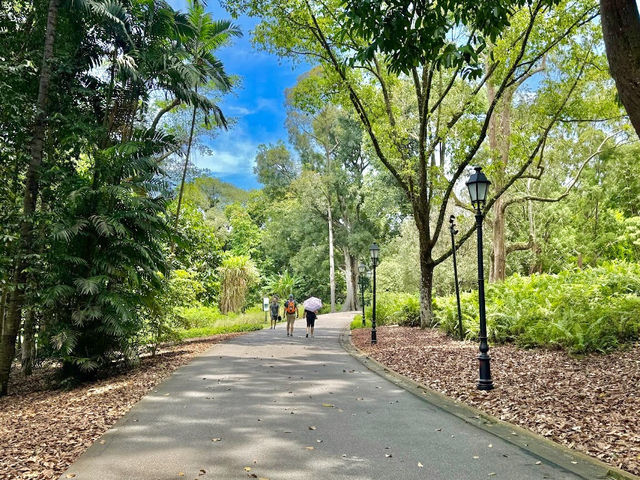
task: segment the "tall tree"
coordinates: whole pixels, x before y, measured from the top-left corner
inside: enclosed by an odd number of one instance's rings
[[[509,254],[535,247],[535,230],[526,241],[507,242],[506,221],[507,209],[526,201],[530,209],[541,202],[563,201],[576,183],[585,163],[615,143],[616,135],[608,136],[611,131],[622,134],[625,124],[620,109],[615,103],[611,80],[605,72],[605,58],[593,48],[602,40],[599,26],[593,23],[581,28],[560,46],[549,51],[538,67],[507,88],[492,114],[488,130],[488,149],[491,161],[490,173],[494,189],[501,190],[505,182],[520,166],[520,152],[532,147],[527,145],[530,133],[544,128],[549,116],[563,100],[563,86],[575,71],[582,71],[580,78],[560,113],[561,118],[547,135],[545,149],[548,153],[539,157],[533,170],[526,175],[526,189],[530,193],[523,193],[525,182],[518,182],[511,191],[496,200],[489,218],[492,229],[490,281],[503,281],[506,274],[506,259]],[[559,183],[557,195],[535,195],[536,186],[551,169],[550,161],[561,162],[567,175],[558,179]],[[493,57],[505,63],[510,63],[509,46],[518,30],[514,28],[493,44],[490,51]],[[556,19],[544,19],[532,34],[532,41],[536,42],[553,32],[559,26]],[[486,85],[487,97],[491,102],[495,95],[495,84],[490,78]],[[557,153],[559,147],[572,152],[570,158],[561,158]],[[612,141],[602,143],[603,137]],[[572,149],[569,145],[572,140],[575,144]]]
[[[196,95],[200,86],[210,83],[218,92],[225,93],[231,89],[232,84],[231,80],[226,73],[223,65],[214,55],[215,50],[227,44],[232,37],[241,35],[240,30],[228,21],[214,21],[210,13],[206,12],[204,6],[197,0],[193,0],[190,6],[188,14],[188,20],[191,31],[185,41],[185,47],[190,61],[197,71],[197,75],[194,81],[193,89]],[[183,196],[184,187],[191,154],[198,105],[194,104],[191,118],[183,171],[179,188],[178,200],[174,222],[174,229],[177,230]],[[213,104],[204,109],[204,121],[208,126],[209,120],[209,114],[213,113],[216,125],[227,129],[227,122],[219,106]]]
[[[256,39],[265,47],[284,56],[304,55],[321,63],[324,73],[335,86],[335,99],[345,105],[350,104],[367,135],[381,167],[389,171],[411,205],[420,240],[421,296],[421,321],[423,326],[432,325],[433,269],[450,256],[450,250],[438,256],[433,255],[457,184],[469,165],[480,160],[492,113],[508,88],[537,67],[548,52],[598,14],[594,4],[575,4],[553,34],[532,43],[532,33],[542,19],[554,15],[553,2],[538,0],[520,11],[521,21],[514,25],[517,31],[511,46],[513,53],[508,64],[479,55],[487,39],[496,38],[516,14],[510,6],[526,3],[515,2],[505,8],[495,1],[473,7],[467,2],[452,2],[444,6],[439,2],[393,5],[386,2],[348,2],[346,8],[351,20],[346,22],[334,13],[346,9],[341,2],[317,2],[310,0],[298,3],[285,10],[276,2],[269,0],[237,0],[227,2],[263,20],[256,30]],[[572,93],[576,80],[575,75],[566,85],[563,99],[549,117],[543,129],[535,135],[534,145],[524,156],[521,166],[487,204],[487,209],[519,178],[523,176],[539,155],[549,132],[558,119],[560,111]],[[491,102],[483,102],[480,94],[489,78],[496,82],[495,96]],[[448,155],[441,164],[437,154],[443,144],[447,145]],[[462,242],[470,237],[472,229],[461,236]],[[439,71],[442,75],[442,89],[438,88]],[[437,21],[422,21],[432,15]]]
[[[600,14],[605,46],[611,74],[615,80],[620,99],[625,108],[638,135],[640,136],[640,18],[637,1],[633,0],[600,0]]]
[[[20,230],[20,250],[16,259],[15,271],[13,275],[14,285],[8,304],[7,311],[2,327],[2,335],[0,339],[0,396],[7,394],[8,382],[11,363],[15,354],[15,344],[21,319],[22,307],[26,278],[27,259],[31,252],[33,241],[33,224],[39,190],[39,170],[42,163],[44,140],[48,115],[49,91],[51,80],[51,68],[54,56],[54,47],[60,0],[50,0],[48,9],[42,61],[40,68],[38,92],[36,107],[36,117],[33,128],[33,135],[30,146],[31,156],[26,176],[24,191],[22,218]]]

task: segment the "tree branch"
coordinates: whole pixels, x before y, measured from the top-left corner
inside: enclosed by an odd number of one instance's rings
[[[477,140],[464,159],[457,168],[444,193],[433,237],[430,241],[430,245],[433,247],[439,235],[444,219],[449,198],[456,182],[474,157],[485,139],[492,114],[497,104],[507,87],[507,84],[514,74],[516,70],[518,62],[523,58],[536,18],[541,9],[542,4],[539,1],[535,8],[531,11],[528,25],[522,38],[522,42],[517,56],[515,60],[505,76],[492,102],[487,110],[483,124]],[[479,91],[497,66],[497,62],[492,65],[482,81],[476,90]],[[440,262],[445,259],[452,253],[450,251],[442,256]]]
[[[159,122],[163,115],[164,115],[180,104],[182,100],[175,98],[172,102],[163,108],[160,109],[156,115],[151,125],[150,130],[155,131]]]
[[[370,121],[367,113],[357,93],[349,81],[342,65],[340,65],[320,27],[311,7],[308,0],[304,1],[315,28],[311,30],[316,39],[329,57],[331,63],[349,91],[349,97],[365,128],[371,140],[377,155],[381,161],[390,172],[404,191],[409,194],[409,187],[403,179],[401,175],[389,161],[383,151],[373,130],[373,127]]]
[[[505,211],[508,206],[525,201],[532,201],[548,203],[553,203],[558,202],[565,198],[566,198],[577,182],[583,170],[591,159],[603,152],[604,145],[610,140],[622,132],[621,131],[617,131],[604,139],[596,150],[583,161],[578,171],[563,193],[556,197],[552,198],[542,197],[530,195],[523,196],[510,199],[504,202],[501,207],[503,212]],[[622,142],[615,145],[617,147],[628,142]]]

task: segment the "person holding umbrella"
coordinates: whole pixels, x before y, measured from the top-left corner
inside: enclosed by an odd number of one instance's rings
[[[307,328],[306,337],[308,338],[310,333],[312,338],[314,335],[314,331],[315,321],[317,317],[317,313],[322,307],[322,301],[315,297],[311,297],[303,302],[304,311],[304,315],[303,315],[306,320]]]

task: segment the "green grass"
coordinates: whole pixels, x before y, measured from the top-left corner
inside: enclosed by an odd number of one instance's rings
[[[254,331],[264,328],[264,324],[238,324],[236,325],[232,325],[208,327],[193,328],[186,330],[179,330],[177,333],[179,340],[211,336],[228,333]]]
[[[184,320],[184,328],[177,329],[176,335],[179,340],[209,336],[226,333],[240,332],[260,330],[265,327],[264,318],[264,312],[257,308],[253,308],[241,314],[232,314],[222,315],[216,307],[194,307],[184,309],[179,313]]]

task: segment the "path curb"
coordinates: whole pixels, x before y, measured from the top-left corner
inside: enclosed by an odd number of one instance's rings
[[[583,453],[575,451],[516,425],[501,420],[477,409],[452,399],[388,368],[359,349],[351,341],[350,327],[348,325],[340,335],[340,343],[347,352],[370,370],[423,400],[461,419],[467,423],[490,433],[528,452],[546,462],[553,464],[587,480],[602,479],[631,480],[640,480],[640,477],[608,465]]]

